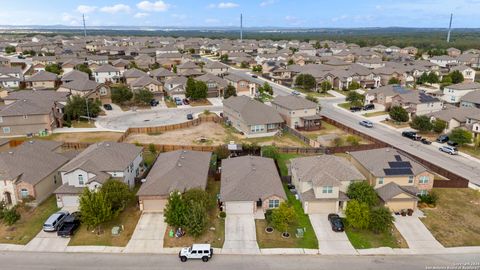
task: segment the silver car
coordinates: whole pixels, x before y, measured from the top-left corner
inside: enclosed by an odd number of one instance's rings
[[[371,121],[365,120],[363,120],[359,122],[360,125],[365,127],[372,128],[373,128],[373,123]]]
[[[458,155],[458,151],[456,147],[450,146],[444,145],[446,146],[442,146],[438,149],[441,151],[447,153],[451,155]]]
[[[43,225],[43,231],[48,232],[54,232],[58,230],[63,223],[64,219],[69,215],[69,212],[67,211],[59,211],[59,212],[52,214]]]

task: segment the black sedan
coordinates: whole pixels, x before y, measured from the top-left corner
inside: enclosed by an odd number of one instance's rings
[[[75,232],[78,228],[80,225],[80,212],[75,212],[70,214],[64,219],[63,223],[60,227],[57,232],[57,235],[63,237],[69,237],[73,236]]]
[[[344,225],[342,219],[338,216],[340,215],[334,214],[329,214],[328,217],[329,222],[330,220],[331,227],[334,232],[343,232],[344,230]]]

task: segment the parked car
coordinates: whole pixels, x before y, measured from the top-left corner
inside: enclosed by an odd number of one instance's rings
[[[344,225],[342,220],[339,216],[338,214],[334,214],[332,213],[328,215],[328,219],[330,222],[332,230],[336,232],[343,232],[344,230]]]
[[[113,110],[112,106],[110,105],[112,104],[104,104],[103,106],[105,110]]]
[[[208,260],[212,258],[213,254],[213,249],[212,249],[210,244],[194,244],[190,247],[184,248],[182,248],[178,255],[181,261],[185,262],[189,259],[200,259],[204,262],[208,262]]]
[[[420,141],[424,144],[429,145],[433,143],[425,138],[422,138]]]
[[[193,120],[193,115],[191,114],[187,114],[187,120]]]
[[[299,94],[301,93],[297,91],[293,91],[292,94],[292,95],[297,96],[301,95]]]
[[[188,99],[183,99],[183,104],[188,105],[189,105],[189,103]]]
[[[258,76],[254,74],[252,74],[251,77],[254,78],[258,78]]]
[[[445,143],[449,141],[449,137],[446,135],[441,135],[435,140],[440,143]]]
[[[439,148],[440,151],[447,153],[451,155],[458,155],[458,151],[456,147],[444,145]]]
[[[174,100],[177,106],[178,105],[183,105],[183,104],[182,100],[178,97],[175,97]]]
[[[368,111],[366,110],[371,110],[375,109],[375,105],[373,104],[368,104],[364,106],[363,109],[363,110]]]
[[[80,225],[80,212],[74,212],[65,217],[63,223],[59,228],[57,232],[57,235],[63,237],[69,237],[73,236],[73,235]]]
[[[406,137],[413,140],[418,141],[422,139],[423,138],[415,133],[416,132],[410,131],[404,131],[403,133],[402,131],[402,136],[405,137]]]
[[[365,120],[363,120],[359,122],[360,125],[365,127],[372,128],[373,128],[373,123],[371,121]]]
[[[358,112],[362,110],[362,107],[355,106],[351,106],[350,109],[351,112]]]
[[[449,141],[448,140],[447,145],[454,147],[458,146],[458,143],[457,143],[453,141]]]
[[[58,228],[60,228],[63,223],[64,219],[69,215],[69,212],[67,211],[60,211],[51,215],[46,221],[43,226],[43,231],[48,232],[54,232],[58,230]]]
[[[155,107],[159,105],[159,101],[155,99],[153,99],[150,101],[150,105],[153,107]]]

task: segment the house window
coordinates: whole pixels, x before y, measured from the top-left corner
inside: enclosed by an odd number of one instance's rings
[[[411,183],[409,184],[413,183],[413,179],[414,177],[413,176],[409,176],[408,179],[408,183]]]
[[[419,180],[419,183],[422,184],[427,184],[429,180],[429,177],[427,176],[421,176]]]
[[[251,126],[251,132],[255,133],[256,132],[260,132],[264,130],[264,125],[253,125],[255,126]]]
[[[102,87],[100,90],[100,95],[107,95],[107,89]]]
[[[27,115],[23,115],[23,119],[28,119],[28,116]]]
[[[385,178],[381,177],[378,179],[378,183],[379,185],[384,184],[384,179]]]
[[[269,200],[269,208],[278,208],[280,203],[279,200],[275,199],[273,200]]]
[[[428,190],[420,190],[419,196],[420,195],[427,195],[428,194]]]
[[[10,133],[11,132],[11,128],[9,127],[3,127],[3,133]]]
[[[0,123],[3,123],[3,117],[0,116]]]
[[[27,198],[29,195],[29,193],[27,189],[24,188],[20,190],[20,194],[22,198]]]
[[[78,175],[79,186],[80,185],[84,185],[84,180],[83,175]]]
[[[330,194],[333,193],[333,187],[331,186],[324,186],[322,192],[322,193],[326,194]]]

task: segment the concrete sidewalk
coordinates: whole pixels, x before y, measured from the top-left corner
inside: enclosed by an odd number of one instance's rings
[[[162,253],[164,237],[167,226],[164,220],[163,213],[143,213],[139,220],[134,232],[129,242],[125,248],[124,252],[129,253]]]

